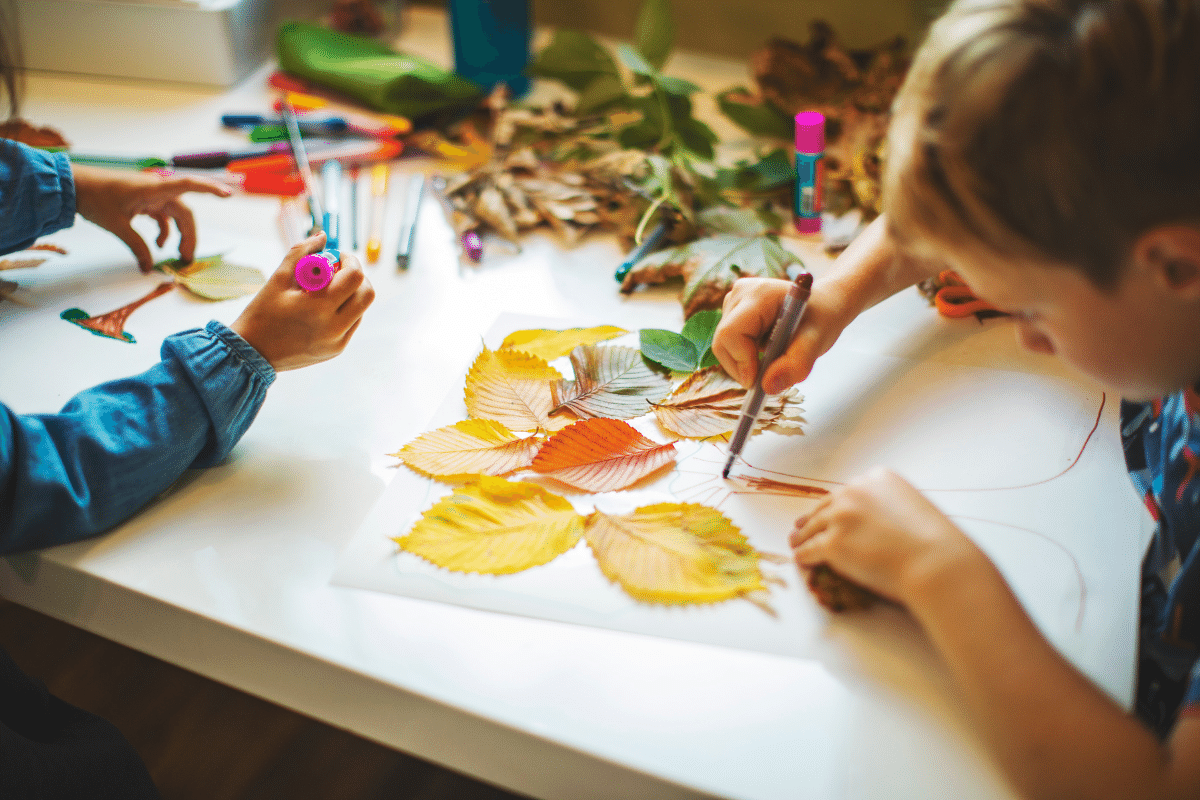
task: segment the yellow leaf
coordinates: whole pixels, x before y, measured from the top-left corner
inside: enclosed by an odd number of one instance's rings
[[[394,539],[401,548],[448,570],[491,574],[511,574],[548,562],[575,546],[583,531],[583,519],[566,500],[532,483],[515,482],[487,476],[458,488],[427,511],[408,534]]]
[[[715,509],[697,504],[664,503],[641,507],[627,515],[612,515],[596,512],[586,518],[584,534],[604,574],[637,600],[667,604],[708,603],[723,601],[768,588],[759,564],[761,555],[726,517]]]
[[[531,465],[540,445],[540,440],[535,437],[518,437],[498,422],[485,419],[470,419],[423,434],[393,454],[409,467],[426,475],[445,478],[472,475],[502,475]]]
[[[644,436],[626,422],[613,419],[596,418],[578,422],[551,437],[542,447],[533,462],[532,470],[589,492],[607,492],[625,488],[675,460],[675,445],[658,443]]]
[[[512,431],[557,430],[574,421],[573,417],[561,414],[551,418],[552,405],[551,382],[562,380],[562,375],[538,357],[511,350],[492,351],[485,347],[472,366],[466,378],[465,403],[471,417],[493,420],[502,424]]]
[[[736,427],[746,391],[717,365],[695,372],[660,403],[654,405],[655,416],[664,429],[687,438],[703,438],[731,433]],[[754,430],[759,431],[769,426],[800,427],[802,422],[799,403],[801,398],[794,387],[779,394],[767,395]]]
[[[216,301],[231,299],[254,293],[264,285],[266,279],[258,269],[234,264],[225,261],[222,255],[197,259],[186,266],[176,259],[169,259],[155,264],[158,269],[170,275],[189,292],[204,299]]]
[[[568,354],[579,345],[584,344],[590,345],[626,334],[626,330],[613,326],[599,326],[588,328],[575,328],[564,330],[536,329],[521,330],[514,332],[504,339],[500,349],[520,350],[550,361]]]

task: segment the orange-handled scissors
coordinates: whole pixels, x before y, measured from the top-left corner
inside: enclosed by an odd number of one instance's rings
[[[936,282],[942,286],[934,293],[933,303],[941,315],[951,318],[963,318],[974,315],[1001,316],[1006,314],[984,300],[979,299],[960,277],[951,270],[945,270],[938,275]]]

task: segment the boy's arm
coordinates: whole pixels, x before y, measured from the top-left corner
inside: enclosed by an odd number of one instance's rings
[[[1006,772],[1023,796],[1035,798],[1195,798],[1200,796],[1200,718],[1189,716],[1179,722],[1169,742],[1162,745],[1145,725],[1121,708],[1062,657],[1039,632],[994,566],[981,553],[967,565],[938,571],[919,581],[908,595],[909,607],[951,669],[977,722]]]
[[[214,321],[204,329],[177,334],[163,341],[161,363],[140,375],[107,383],[78,393],[58,414],[21,416],[0,405],[0,553],[9,553],[77,540],[104,531],[129,517],[176,480],[187,468],[212,465],[225,457],[253,421],[276,374],[271,365],[237,334]]]
[[[1163,746],[1146,727],[1120,707],[1061,656],[1036,628],[992,562],[942,513],[902,478],[886,470],[875,470],[823,499],[809,516],[799,519],[791,540],[796,561],[803,569],[826,563],[842,575],[905,605],[925,630],[960,686],[972,715],[1006,773],[1023,797],[1111,799],[1200,798],[1200,718],[1187,716],[1179,723],[1169,744]]]

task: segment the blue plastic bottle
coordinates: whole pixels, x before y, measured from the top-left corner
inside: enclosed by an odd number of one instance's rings
[[[528,0],[449,0],[450,23],[455,56],[455,70],[460,75],[490,89],[499,83],[506,83],[513,98],[523,96],[530,88],[530,80],[524,74],[530,55],[531,20]]]

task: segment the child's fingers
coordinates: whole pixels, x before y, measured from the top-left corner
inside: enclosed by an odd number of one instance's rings
[[[153,260],[149,248],[141,236],[132,227],[126,220],[123,224],[114,225],[108,229],[128,246],[135,256],[140,270],[144,273],[149,273],[153,267]]]
[[[375,297],[375,291],[373,285],[364,277],[362,281],[351,296],[340,305],[337,311],[338,316],[344,319],[359,319],[372,303]]]
[[[170,199],[188,192],[198,192],[211,194],[222,197],[229,197],[232,193],[231,188],[224,184],[206,178],[190,176],[163,178],[153,189],[151,195],[158,200]]]
[[[269,283],[274,283],[278,287],[296,286],[295,277],[295,266],[303,256],[320,252],[324,248],[325,240],[325,233],[321,231],[299,242],[290,248],[277,269],[269,278]]]

